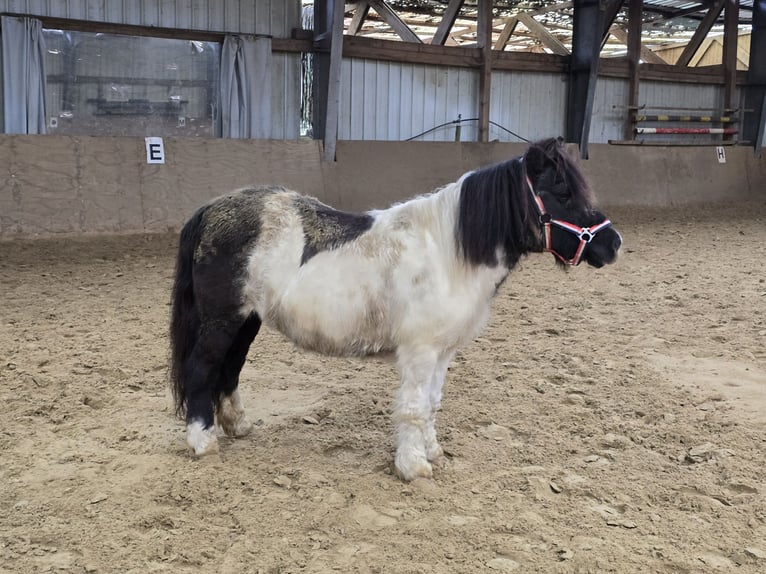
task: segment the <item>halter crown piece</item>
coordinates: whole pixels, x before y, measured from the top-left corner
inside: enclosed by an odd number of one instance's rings
[[[583,227],[575,225],[569,222],[557,219],[553,219],[547,211],[541,198],[535,191],[531,181],[524,168],[524,173],[528,187],[536,205],[539,213],[539,221],[542,229],[544,241],[544,251],[551,253],[560,261],[566,265],[575,266],[580,263],[586,246],[590,243],[598,232],[611,226],[611,222],[608,218],[596,225],[591,227]],[[566,258],[553,249],[551,241],[551,224],[576,235],[580,241],[577,250],[571,259]],[[522,156],[522,163],[525,158]]]

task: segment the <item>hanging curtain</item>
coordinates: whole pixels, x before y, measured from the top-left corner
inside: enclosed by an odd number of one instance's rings
[[[3,16],[1,21],[3,78],[4,128],[6,134],[46,134],[45,90],[46,86],[45,59],[46,51],[41,22],[35,18]]]
[[[220,98],[221,134],[224,138],[242,138],[267,139],[271,137],[272,54],[271,53],[271,37],[235,36],[225,36],[221,54]]]

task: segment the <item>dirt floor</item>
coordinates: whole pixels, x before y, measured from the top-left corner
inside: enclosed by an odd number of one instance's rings
[[[172,414],[166,382],[168,304],[175,244],[173,235],[0,242],[0,573],[73,572],[363,573],[584,572],[766,572],[766,202],[745,206],[610,211],[625,240],[621,259],[609,268],[559,271],[550,255],[528,257],[501,289],[488,331],[458,356],[450,371],[439,426],[448,461],[432,481],[400,482],[391,472],[393,442],[388,413],[397,383],[393,366],[385,362],[332,359],[297,351],[273,332],[262,332],[253,346],[242,379],[243,397],[258,428],[244,440],[222,439],[222,459],[195,461],[185,451],[185,426]]]

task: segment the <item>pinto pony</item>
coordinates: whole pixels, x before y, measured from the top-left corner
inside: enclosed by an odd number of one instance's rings
[[[257,187],[228,193],[202,206],[185,225],[181,233],[172,298],[171,343],[171,380],[177,412],[186,416],[188,445],[196,456],[217,452],[216,422],[227,436],[241,437],[252,431],[238,389],[239,375],[250,346],[262,324],[275,328],[301,348],[336,356],[394,355],[401,379],[393,411],[396,439],[395,469],[403,480],[432,476],[432,463],[444,454],[437,440],[435,421],[447,369],[457,350],[476,337],[489,319],[492,297],[522,256],[534,252],[552,252],[562,267],[584,261],[597,268],[616,260],[622,239],[603,214],[596,210],[582,174],[559,140],[552,139],[532,144],[522,157],[474,171],[438,190],[385,209],[358,214],[338,211],[314,199],[280,187]]]

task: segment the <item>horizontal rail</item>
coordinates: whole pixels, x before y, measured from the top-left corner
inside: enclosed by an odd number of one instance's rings
[[[649,128],[645,127],[636,127],[635,130],[637,134],[719,134],[730,135],[738,133],[737,128],[694,128],[672,127],[662,127],[658,128],[654,127]]]
[[[632,118],[634,123],[641,122],[689,122],[712,123],[737,123],[739,119],[733,116],[717,116],[695,115],[680,115],[656,114],[654,115],[636,115]]]

